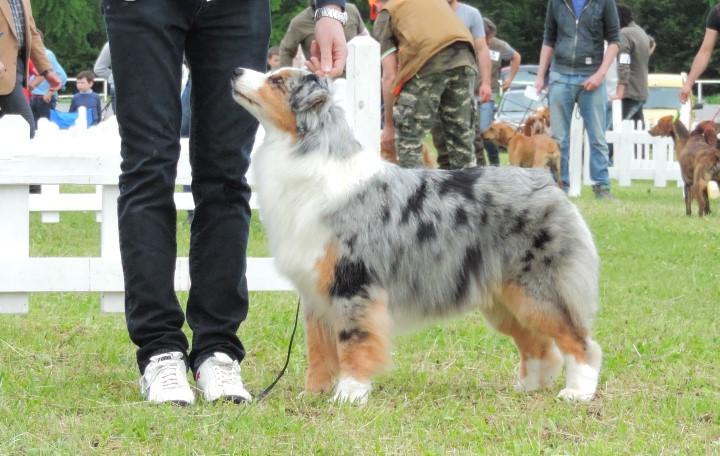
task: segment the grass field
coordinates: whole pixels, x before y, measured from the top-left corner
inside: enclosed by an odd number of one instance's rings
[[[598,397],[590,403],[572,404],[554,398],[561,387],[527,396],[513,391],[519,357],[511,341],[487,329],[479,313],[397,339],[393,358],[395,369],[377,379],[368,406],[333,405],[327,396],[301,396],[306,365],[302,323],[286,376],[264,401],[244,406],[199,403],[187,408],[147,405],[140,400],[134,348],[127,335],[122,314],[100,314],[97,294],[33,294],[28,315],[0,315],[0,455],[151,454],[346,455],[559,454],[613,455],[618,454],[687,455],[720,454],[720,217],[715,213],[704,219],[686,218],[680,188],[656,189],[645,183],[613,189],[621,202],[595,202],[588,187],[575,201],[593,231],[602,260],[601,309],[597,317],[595,337],[605,350]],[[255,394],[269,384],[283,364],[297,299],[293,293],[252,293],[250,318],[241,326],[241,338],[249,351],[242,368],[246,384]],[[61,223],[43,225],[35,214],[31,224],[31,255],[99,255],[99,229],[91,213],[63,214]],[[267,256],[262,229],[253,221],[251,256]],[[187,254],[189,229],[178,214],[179,254]]]

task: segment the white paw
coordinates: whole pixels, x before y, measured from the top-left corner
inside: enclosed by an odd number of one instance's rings
[[[556,379],[562,370],[563,364],[563,359],[559,356],[554,356],[547,359],[541,359],[539,360],[533,359],[525,361],[525,377],[520,377],[514,389],[519,392],[532,392],[542,388],[549,388],[553,386]]]
[[[588,392],[570,388],[565,388],[560,391],[557,397],[564,400],[577,402],[590,401],[594,398],[594,392]]]
[[[348,402],[360,405],[365,405],[368,400],[370,392],[372,388],[370,382],[360,382],[351,377],[342,377],[337,385],[333,400],[338,403]]]

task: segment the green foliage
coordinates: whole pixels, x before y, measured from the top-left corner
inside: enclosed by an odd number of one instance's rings
[[[59,61],[70,77],[74,77],[79,72],[85,70],[91,70],[102,46],[106,40],[104,24],[101,13],[98,0],[32,0],[33,13],[37,27],[44,33],[45,46],[54,51]]]

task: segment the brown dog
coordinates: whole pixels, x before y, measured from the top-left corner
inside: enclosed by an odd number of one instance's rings
[[[702,200],[698,199],[693,189],[698,154],[705,154],[712,155],[717,143],[716,130],[716,125],[710,121],[701,121],[691,133],[680,120],[669,114],[661,118],[655,126],[647,132],[652,136],[664,136],[673,138],[676,158],[679,164],[684,185],[684,197],[686,209],[686,215],[690,216],[692,212],[691,204],[694,196],[698,202],[700,216],[709,211],[707,197]],[[704,188],[706,192],[706,184]]]
[[[708,184],[711,180],[720,183],[720,149],[712,147],[708,147],[697,152],[695,159],[696,166],[693,174],[692,196],[698,201],[698,216],[702,217],[710,212],[708,193]]]
[[[550,137],[544,134],[537,134],[529,137],[502,122],[494,122],[489,128],[482,133],[482,138],[506,148],[508,152],[510,165],[528,168],[533,167],[547,169],[556,175],[556,181],[559,187],[563,187],[561,176],[561,152],[556,142]]]
[[[435,157],[431,154],[427,145],[423,142],[421,153],[424,167],[430,169],[434,169],[438,167]],[[397,164],[397,156],[396,151],[388,151],[381,148],[381,157],[385,160],[392,163]]]
[[[528,117],[523,127],[523,133],[527,136],[533,136],[536,134],[543,134],[550,135],[550,111],[549,107],[541,107],[532,112]]]

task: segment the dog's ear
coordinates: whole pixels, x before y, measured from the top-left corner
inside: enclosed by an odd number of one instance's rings
[[[320,117],[329,109],[332,99],[332,95],[329,86],[328,79],[319,77],[314,74],[309,74],[304,76],[298,85],[293,89],[290,99],[290,106],[296,115],[298,132],[304,133],[313,129],[316,127]]]

